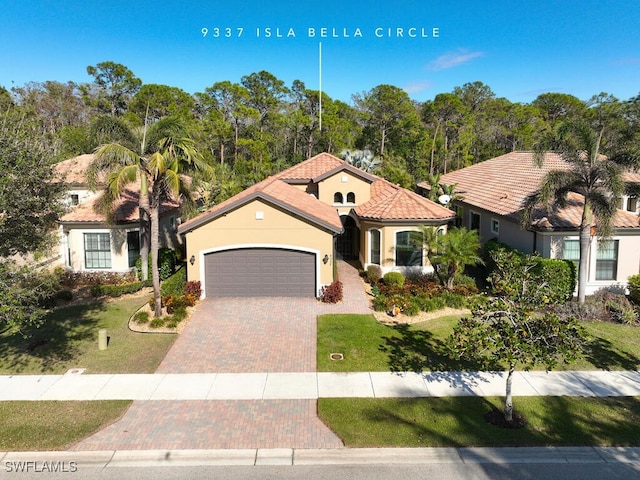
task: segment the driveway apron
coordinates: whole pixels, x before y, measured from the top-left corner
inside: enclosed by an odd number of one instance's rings
[[[339,275],[344,287],[344,302],[336,305],[326,305],[309,298],[232,298],[206,299],[200,303],[186,327],[158,369],[158,373],[235,373],[316,372],[316,316],[325,313],[369,313],[368,300],[356,269],[345,262],[338,262]],[[344,445],[318,418],[316,400],[199,400],[195,401],[135,401],[121,420],[76,445],[75,450],[132,449],[247,448],[337,448]]]

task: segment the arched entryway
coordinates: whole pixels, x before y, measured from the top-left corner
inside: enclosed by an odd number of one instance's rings
[[[359,255],[360,233],[355,221],[351,216],[343,215],[341,219],[344,230],[342,234],[338,235],[336,239],[336,250],[338,255],[345,260],[357,260]]]

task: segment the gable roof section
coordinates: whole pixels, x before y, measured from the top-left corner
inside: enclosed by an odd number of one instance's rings
[[[321,153],[273,176],[289,183],[317,183],[341,171],[347,171],[354,175],[371,183],[375,181],[377,177],[353,166],[347,162],[327,153]]]
[[[335,209],[318,200],[314,197],[274,177],[269,177],[199,215],[181,225],[178,231],[182,234],[194,229],[256,199],[261,199],[267,202],[285,209],[320,226],[336,233],[342,232],[343,228],[339,217]]]
[[[463,203],[502,216],[508,217],[515,221],[519,221],[523,202],[527,196],[536,190],[547,173],[552,170],[565,170],[571,167],[555,152],[546,152],[541,168],[536,165],[533,158],[533,152],[512,152],[441,176],[440,182],[449,185],[457,184],[455,192],[461,196]],[[566,209],[553,209],[550,213],[538,208],[534,213],[534,226],[541,229],[577,229],[580,223],[582,207],[584,203],[582,195],[573,194],[569,196]],[[614,223],[615,228],[638,227],[638,217],[630,212],[619,211]],[[428,182],[422,182],[418,185],[423,188],[429,188]],[[638,175],[625,175],[630,181]]]

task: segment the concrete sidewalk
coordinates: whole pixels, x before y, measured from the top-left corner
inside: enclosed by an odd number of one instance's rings
[[[101,374],[87,375],[73,371],[63,375],[0,375],[0,401],[19,400],[37,401],[46,400],[265,400],[300,399],[312,400],[320,398],[353,397],[375,398],[392,397],[498,396],[504,395],[506,372],[438,372],[416,373],[363,372],[345,373],[314,372],[302,373],[268,373],[154,374]],[[640,396],[640,373],[636,371],[594,371],[548,372],[534,371],[514,373],[513,391],[515,396]]]

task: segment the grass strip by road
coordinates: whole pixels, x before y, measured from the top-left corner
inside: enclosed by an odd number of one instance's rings
[[[377,321],[373,315],[321,315],[318,319],[317,363],[319,371],[347,372],[362,371],[439,371],[478,370],[479,366],[472,363],[457,361],[450,358],[445,342],[460,317],[446,316],[411,325],[386,325]],[[637,370],[640,366],[640,327],[604,322],[584,322],[590,338],[583,357],[574,363],[557,365],[556,370]],[[331,360],[331,353],[342,353],[343,360]]]
[[[59,374],[73,368],[86,368],[86,373],[153,373],[177,337],[173,334],[148,334],[131,332],[128,327],[128,319],[148,298],[139,296],[107,301],[97,301],[90,304],[72,306],[55,310],[47,314],[44,325],[27,332],[26,338],[20,335],[10,335],[6,332],[0,332],[0,374]],[[98,350],[98,333],[99,329],[106,329],[109,340],[108,349]]]
[[[554,397],[518,397],[514,399],[516,411],[525,416],[528,422],[523,429],[505,429],[485,422],[484,414],[495,408],[502,409],[503,399],[495,397],[449,397],[445,398],[395,399],[319,399],[318,404],[319,416],[344,442],[347,447],[458,447],[468,446],[519,447],[544,446],[640,446],[640,429],[636,428],[640,420],[640,397],[596,398]]]
[[[0,451],[30,451],[65,450],[77,442],[109,425],[122,416],[130,405],[132,401],[72,401],[68,402],[50,401],[27,402],[23,401],[7,401],[0,404]]]

